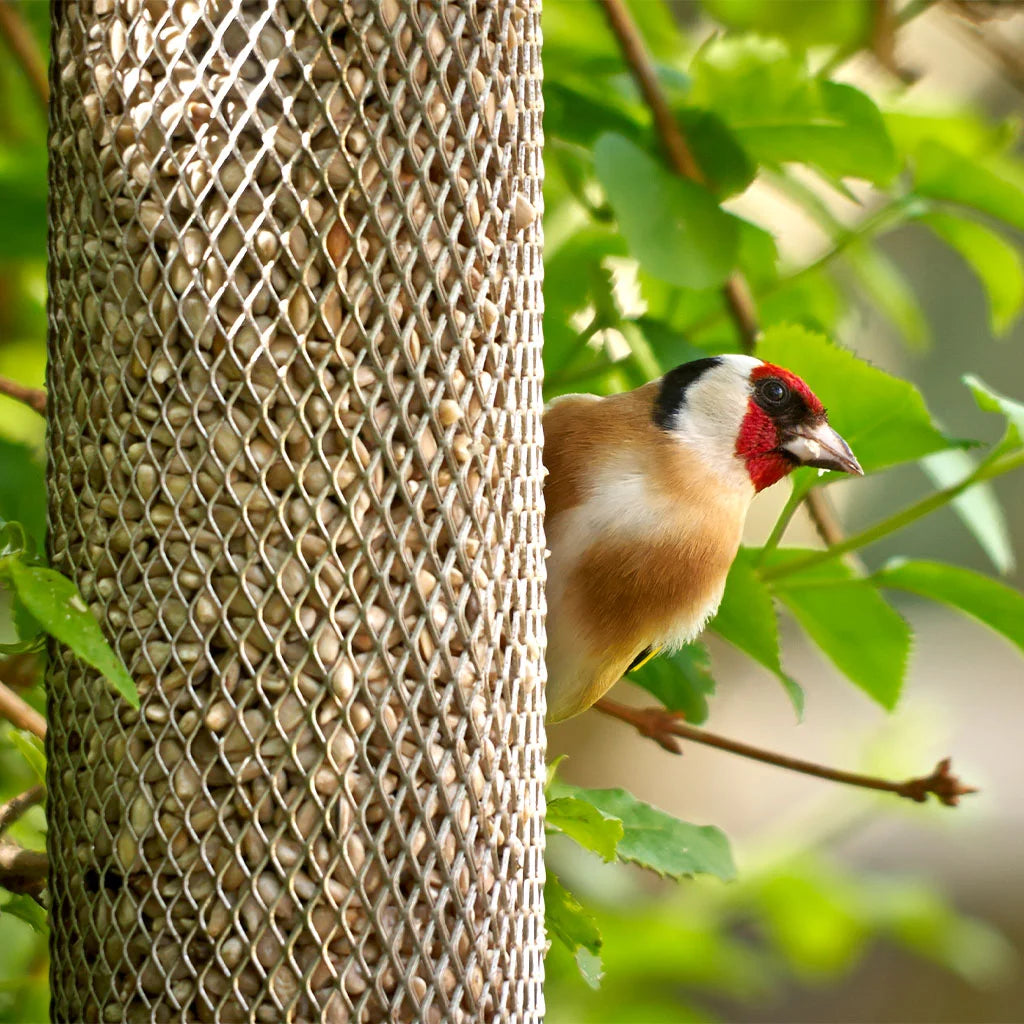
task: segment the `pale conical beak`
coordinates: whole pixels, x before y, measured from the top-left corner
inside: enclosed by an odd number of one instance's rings
[[[825,421],[821,420],[818,424],[798,427],[781,446],[802,465],[863,475],[863,470],[846,441]]]

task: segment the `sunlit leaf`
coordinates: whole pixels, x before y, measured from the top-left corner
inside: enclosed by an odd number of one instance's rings
[[[757,353],[767,361],[786,367],[802,377],[827,407],[830,422],[848,442],[865,470],[872,471],[917,458],[953,445],[934,424],[921,396],[914,385],[884,372],[830,341],[824,336],[794,325],[781,325],[767,328]],[[838,478],[844,475],[832,473],[831,477]]]
[[[949,504],[977,541],[999,572],[1005,574],[1011,572],[1016,564],[1009,527],[994,489],[989,483],[979,483],[959,495]],[[957,448],[927,456],[921,460],[921,468],[938,488],[949,487],[967,478],[976,468],[975,460],[965,451]]]
[[[100,671],[132,707],[139,707],[139,700],[135,684],[120,659],[106,641],[99,626],[73,583],[55,571],[40,566],[28,565],[13,559],[7,565],[8,577],[20,600],[32,615],[47,632],[66,645],[79,657]]]
[[[921,219],[934,233],[956,251],[967,263],[983,285],[988,298],[992,331],[997,336],[1006,335],[1024,306],[1024,267],[1020,249],[989,228],[975,221],[943,212],[932,212]]]
[[[638,799],[624,789],[587,789],[557,782],[553,793],[560,795],[570,795],[592,804],[605,814],[621,821],[624,832],[618,844],[618,857],[666,876],[678,879],[699,873],[710,874],[727,881],[734,878],[736,871],[727,839],[719,829],[709,826],[696,826],[682,821]]]
[[[724,596],[717,613],[710,627],[731,644],[741,650],[770,671],[778,678],[793,703],[798,716],[802,716],[804,701],[802,688],[782,668],[780,654],[777,618],[770,588],[761,578],[754,563],[754,553],[748,549],[740,549],[730,571]]]
[[[916,157],[916,189],[921,195],[957,203],[986,213],[1024,231],[1024,190],[1019,182],[1012,180],[978,160],[961,155],[935,139],[929,139],[919,147]]]
[[[546,815],[546,824],[569,836],[581,846],[596,853],[607,863],[615,859],[617,845],[623,834],[622,823],[616,818],[607,816],[592,804],[584,800],[569,796],[550,799],[547,804]]]
[[[738,244],[738,230],[735,219],[721,210],[712,194],[706,188],[672,173],[624,137],[607,133],[599,139],[595,148],[595,167],[632,254],[649,273],[677,286],[699,289],[709,288],[722,283],[733,268]]]
[[[574,956],[584,980],[593,988],[599,987],[602,973],[600,958],[602,939],[596,923],[574,895],[564,887],[553,873],[547,872],[544,890],[545,912],[545,924],[548,934],[564,944]],[[590,955],[581,958],[583,952]]]
[[[13,746],[17,749],[32,770],[40,784],[46,785],[46,757],[42,742],[36,736],[22,730],[13,729],[9,732],[8,737]]]
[[[0,907],[0,917],[6,914],[23,921],[39,934],[44,935],[48,933],[48,923],[46,911],[30,896],[22,894],[10,896]]]
[[[904,680],[911,647],[912,633],[906,621],[885,601],[872,581],[859,578],[843,563],[837,559],[779,577],[773,582],[774,591],[811,639],[842,673],[886,709],[891,710],[898,700]],[[808,553],[797,549],[772,552],[766,563],[774,567]]]
[[[885,184],[897,171],[896,155],[881,114],[869,96],[850,85],[821,80],[810,74],[803,56],[791,52],[781,40],[749,35],[714,38],[698,52],[690,68],[694,80],[689,102],[716,112],[729,126],[742,146],[757,162],[773,166],[795,161],[815,166],[830,176],[863,178]]]
[[[865,38],[870,28],[870,6],[861,0],[831,0],[827,4],[817,0],[703,0],[702,7],[712,17],[735,31],[755,31],[782,36],[790,43],[803,46],[818,45],[854,45]]]
[[[1005,584],[965,568],[937,562],[898,559],[891,562],[874,576],[881,586],[903,590],[949,605],[980,621],[1001,634],[1024,652],[1024,595]]]

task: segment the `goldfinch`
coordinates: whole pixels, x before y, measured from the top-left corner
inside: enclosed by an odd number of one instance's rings
[[[551,402],[544,415],[545,507],[548,548],[547,691],[548,721],[557,722],[586,710],[631,668],[659,649],[673,650],[695,639],[718,609],[753,496],[802,465],[862,474],[861,468],[846,442],[829,424],[821,402],[797,375],[746,355],[724,355],[692,361],[635,390],[611,396],[566,395]]]

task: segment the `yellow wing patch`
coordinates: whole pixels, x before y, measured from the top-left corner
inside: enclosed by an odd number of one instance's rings
[[[627,673],[637,671],[659,654],[662,649],[662,645],[646,647],[633,661],[627,669]]]

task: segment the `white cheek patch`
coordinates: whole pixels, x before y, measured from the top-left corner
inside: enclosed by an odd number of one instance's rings
[[[763,364],[757,358],[739,355],[722,356],[722,363],[705,373],[690,387],[673,423],[672,433],[702,458],[717,475],[732,483],[749,483],[749,475],[741,460],[736,457],[736,445],[747,410],[751,392],[750,375],[754,368]]]

